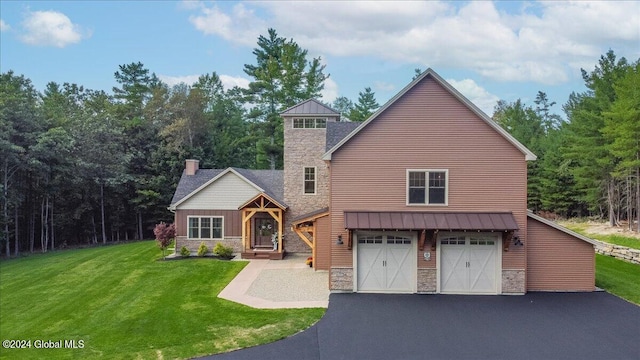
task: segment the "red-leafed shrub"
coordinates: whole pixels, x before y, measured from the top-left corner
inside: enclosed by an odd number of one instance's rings
[[[166,248],[170,245],[174,238],[175,238],[176,234],[175,224],[168,224],[161,222],[155,226],[154,230],[154,234],[158,245],[162,251],[163,255],[163,258],[165,258],[165,252]]]

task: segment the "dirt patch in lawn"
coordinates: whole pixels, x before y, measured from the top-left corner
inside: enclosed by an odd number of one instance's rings
[[[628,225],[620,226],[610,226],[608,222],[595,221],[591,220],[587,221],[563,220],[558,222],[563,225],[574,228],[578,228],[586,233],[600,235],[617,235],[626,237],[635,238],[640,240],[640,234],[634,231],[630,231],[628,228]]]

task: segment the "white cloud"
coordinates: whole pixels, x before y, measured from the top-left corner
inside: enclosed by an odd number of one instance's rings
[[[276,28],[281,36],[293,39],[312,53],[322,53],[337,56],[361,56],[376,57],[408,64],[418,64],[435,68],[461,68],[475,71],[491,80],[506,81],[531,81],[547,84],[558,84],[566,81],[575,74],[577,63],[592,62],[610,48],[633,57],[640,56],[639,42],[640,2],[622,1],[532,2],[513,10],[501,10],[503,4],[490,2],[442,2],[428,1],[386,2],[382,1],[330,2],[297,2],[266,1],[238,4],[227,12],[214,5],[210,7],[202,6],[190,19],[196,28],[207,34],[215,35],[240,45],[255,46],[256,39],[268,27]]]
[[[208,35],[216,35],[233,42],[248,46],[254,45],[261,31],[267,28],[265,21],[262,20],[255,16],[253,10],[248,9],[241,3],[234,6],[230,14],[227,14],[220,10],[216,4],[209,8],[203,5],[199,9],[201,14],[189,16],[189,21],[199,30]]]
[[[234,88],[232,87],[237,86],[241,88],[248,88],[249,86],[250,80],[246,78],[242,77],[235,77],[227,75],[219,75],[220,80],[222,83],[224,88],[228,90],[229,89]]]
[[[197,82],[200,75],[173,76],[159,74],[158,77],[161,81],[171,87],[183,83],[188,85],[192,85]]]
[[[36,11],[32,12],[28,12],[22,24],[25,31],[20,37],[22,41],[30,45],[51,46],[62,48],[68,45],[78,43],[84,38],[90,37],[90,33],[82,30],[80,26],[72,23],[70,19],[65,14],[55,11]]]
[[[485,89],[480,86],[472,79],[464,79],[459,81],[451,79],[447,79],[448,84],[449,83],[473,103],[489,116],[493,115],[493,110],[500,97],[490,93]]]
[[[11,29],[10,25],[5,22],[4,20],[0,19],[0,30],[1,32],[8,31]]]
[[[183,83],[188,85],[192,85],[196,83],[201,75],[170,76],[168,75],[158,75],[158,78],[163,82],[170,86],[174,86]],[[220,80],[223,86],[226,90],[230,89],[236,86],[243,88],[247,88],[251,80],[241,77],[235,77],[227,75],[219,75]]]
[[[338,86],[336,82],[332,79],[331,78],[327,78],[324,83],[324,88],[321,92],[322,100],[327,103],[331,104],[338,96]]]

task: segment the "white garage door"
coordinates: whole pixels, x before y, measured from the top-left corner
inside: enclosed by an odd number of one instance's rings
[[[415,282],[416,256],[414,250],[414,243],[411,236],[388,235],[383,233],[375,234],[357,234],[357,290],[363,292],[413,292]]]
[[[497,284],[500,262],[498,258],[499,238],[495,235],[484,235],[480,234],[471,236],[464,235],[454,236],[441,236],[439,241],[440,247],[440,291],[444,293],[467,294],[498,294],[498,288]]]

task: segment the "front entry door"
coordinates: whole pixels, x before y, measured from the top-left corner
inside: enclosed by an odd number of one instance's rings
[[[276,223],[274,218],[270,217],[255,217],[254,224],[255,229],[253,233],[254,235],[254,248],[273,248],[272,236],[276,231]]]

